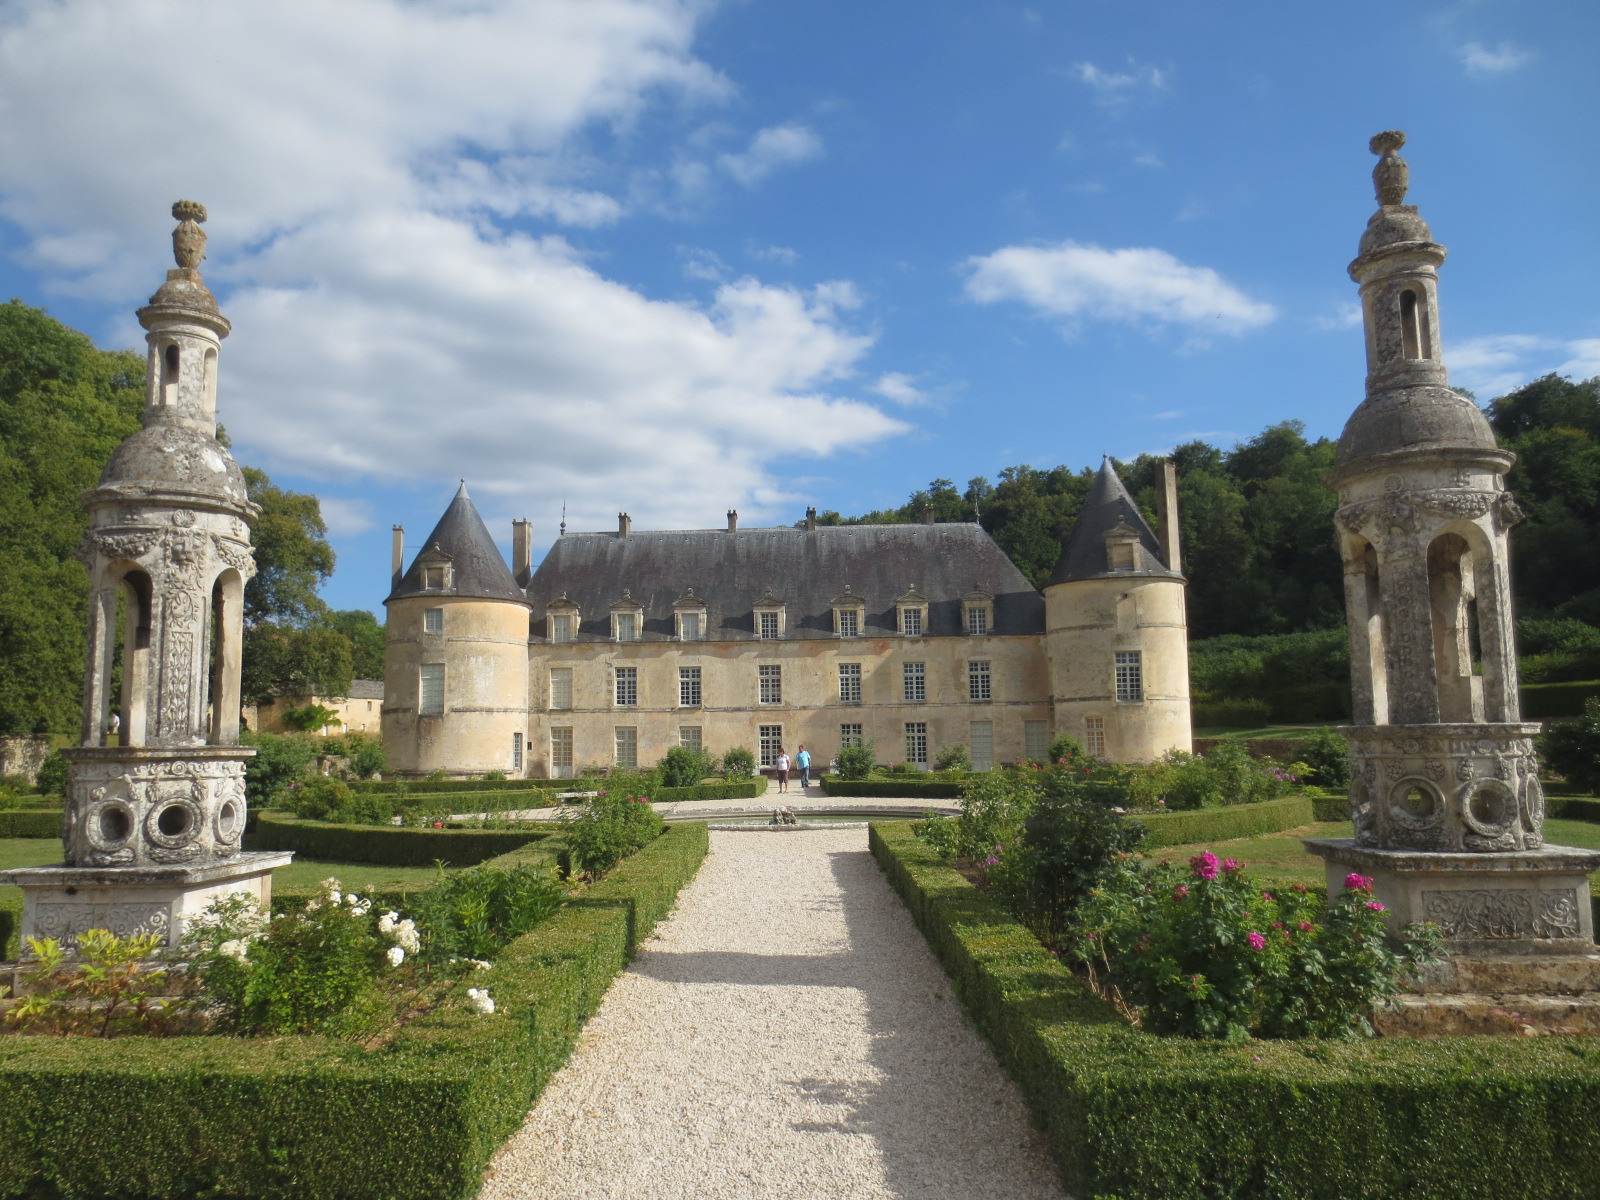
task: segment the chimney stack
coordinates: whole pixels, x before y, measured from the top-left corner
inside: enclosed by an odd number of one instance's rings
[[[934,510],[932,505],[924,505],[922,509],[922,523],[930,525],[934,523]]]
[[[532,569],[532,533],[531,522],[526,519],[515,519],[513,523],[512,536],[512,573],[519,587],[526,587],[531,577]]]
[[[1158,538],[1163,556],[1169,570],[1181,572],[1176,474],[1175,465],[1169,460],[1162,462],[1160,485],[1157,496]]]
[[[403,574],[404,561],[403,540],[404,531],[402,526],[395,524],[392,528],[392,575],[391,584],[392,588],[398,586]]]
[[[807,507],[806,514],[805,527],[807,531],[814,531],[816,528],[816,511],[815,507]]]
[[[727,529],[730,533],[736,531],[738,527],[738,513],[736,509],[729,509],[727,512]]]
[[[627,537],[631,531],[631,518],[629,514],[625,512],[619,512],[618,517],[618,537]]]

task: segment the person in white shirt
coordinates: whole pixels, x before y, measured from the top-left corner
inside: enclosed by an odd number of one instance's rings
[[[787,793],[788,776],[790,765],[790,759],[786,752],[780,747],[776,757],[775,764],[780,793]]]

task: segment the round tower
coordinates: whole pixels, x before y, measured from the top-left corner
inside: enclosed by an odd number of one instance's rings
[[[497,770],[521,777],[527,764],[529,604],[478,514],[464,482],[407,571],[396,562],[396,581],[386,602],[387,617],[383,738],[391,769],[399,776],[419,778],[440,770],[455,778]]]
[[[1163,499],[1165,545],[1158,541],[1107,458],[1100,468],[1046,589],[1046,641],[1055,731],[1078,739],[1092,755],[1122,762],[1147,762],[1172,749],[1188,751],[1192,745],[1188,673],[1185,579],[1177,569],[1175,486],[1168,474]]]

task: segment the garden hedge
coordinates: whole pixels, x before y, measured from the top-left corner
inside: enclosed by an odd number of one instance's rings
[[[389,1047],[368,1051],[348,1042],[316,1037],[143,1039],[0,1038],[0,1195],[141,1200],[206,1194],[245,1200],[452,1200],[476,1194],[487,1159],[520,1124],[615,977],[698,868],[707,850],[703,823],[676,825],[529,934],[508,946],[491,970],[472,976],[498,1003],[494,1016],[478,1016],[463,999],[453,999],[410,1023]]]
[[[1278,832],[1310,824],[1315,820],[1313,800],[1297,795],[1273,800],[1220,808],[1150,814],[1141,811],[1130,816],[1145,827],[1147,833],[1146,844],[1152,846],[1186,845],[1193,843],[1217,841]]]
[[[254,850],[291,850],[307,858],[337,863],[366,863],[390,866],[427,866],[439,861],[458,867],[469,866],[551,836],[556,830],[548,827],[507,830],[466,830],[335,824],[302,820],[281,812],[260,813],[253,833],[247,837],[247,848]]]
[[[887,797],[937,799],[957,799],[964,794],[965,783],[949,779],[930,779],[908,774],[889,778],[879,777],[857,781],[844,780],[834,775],[821,775],[820,781],[825,793],[830,796],[859,797]]]
[[[0,838],[60,838],[62,833],[63,812],[60,808],[48,809],[22,809],[0,810]]]
[[[769,787],[766,778],[754,777],[747,780],[726,783],[704,784],[682,787],[664,787],[659,789],[658,802],[668,802],[754,798],[765,795]]]
[[[469,779],[453,780],[348,780],[349,785],[354,792],[388,794],[403,792],[412,795],[425,794],[429,795],[468,791],[487,791],[545,789],[568,790],[578,785],[575,779],[543,779],[521,778],[501,780]]]
[[[1556,718],[1575,718],[1582,715],[1585,701],[1593,697],[1600,697],[1600,681],[1584,681],[1543,684],[1525,685],[1520,688],[1520,705],[1522,718],[1529,721]]]
[[[1069,1193],[1126,1200],[1312,1200],[1572,1200],[1593,1195],[1600,1176],[1600,1040],[1589,1038],[1472,1038],[1346,1042],[1253,1042],[1239,1046],[1155,1037],[1127,1026],[1002,908],[941,862],[903,824],[872,826],[871,849],[943,965],[969,1014],[1018,1085],[1048,1141]]]
[[[1593,797],[1547,797],[1547,816],[1562,819],[1600,823],[1600,800]]]

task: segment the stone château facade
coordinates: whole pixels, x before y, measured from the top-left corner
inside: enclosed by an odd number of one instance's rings
[[[563,533],[535,572],[527,522],[513,526],[514,563],[507,567],[463,486],[409,567],[403,563],[398,528],[389,608],[383,727],[392,768],[404,776],[504,771],[513,776],[566,776],[589,764],[651,766],[675,745],[693,746],[715,755],[743,745],[770,767],[779,747],[806,746],[823,765],[849,740],[870,739],[882,760],[931,766],[943,744],[964,743],[978,766],[1044,755],[1054,735],[1068,733],[1104,757],[1133,762],[1190,746],[1184,579],[1178,568],[1174,481],[1168,468],[1159,539],[1107,461],[1100,471],[1044,594],[1033,588],[982,528],[972,523],[821,526],[740,529],[732,512],[725,530],[635,531],[624,513],[615,532]]]

